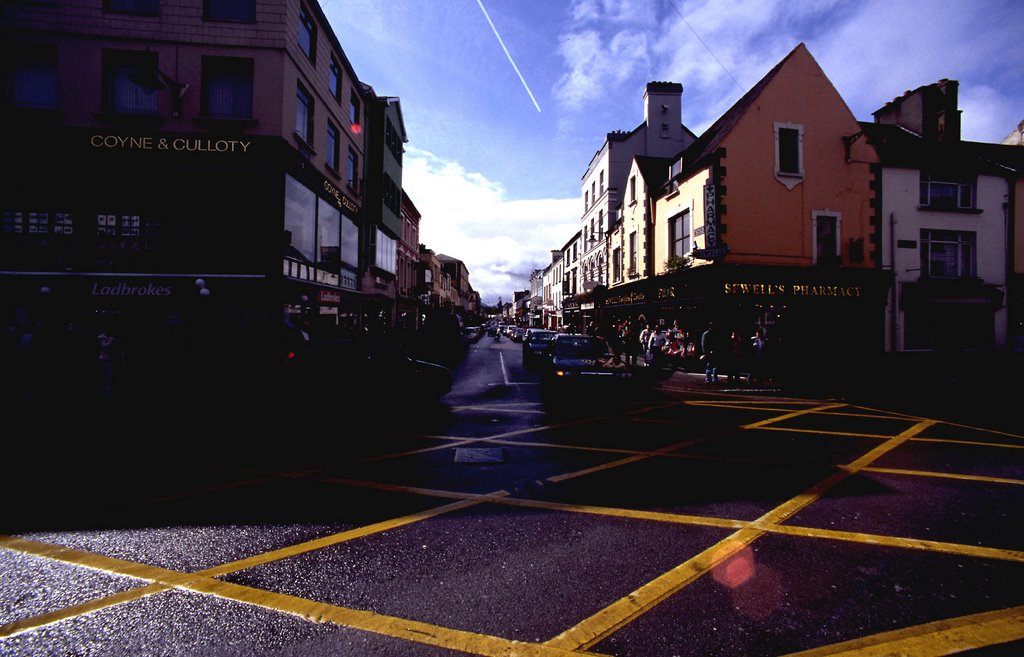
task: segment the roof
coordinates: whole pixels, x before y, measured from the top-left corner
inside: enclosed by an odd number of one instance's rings
[[[998,176],[1019,176],[1024,174],[1024,148],[1010,145],[965,141],[943,143],[925,138],[898,125],[860,122],[860,126],[868,141],[877,151],[883,165],[900,168],[968,170],[972,172]]]

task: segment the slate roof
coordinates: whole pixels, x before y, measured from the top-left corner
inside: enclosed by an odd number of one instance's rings
[[[884,166],[904,168],[959,171],[998,176],[1024,176],[1024,148],[1017,146],[966,141],[939,142],[927,139],[898,125],[860,122],[860,126],[869,143],[875,147]]]

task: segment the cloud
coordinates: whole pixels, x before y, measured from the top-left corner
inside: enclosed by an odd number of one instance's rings
[[[528,288],[530,273],[551,263],[550,250],[562,247],[579,229],[580,200],[576,198],[554,199],[508,199],[504,186],[478,173],[467,171],[457,162],[440,158],[427,151],[410,147],[405,156],[403,166],[403,188],[421,213],[420,234],[422,243],[433,251],[463,260],[469,271],[471,284],[487,303],[494,303],[499,297],[509,300],[513,291]]]

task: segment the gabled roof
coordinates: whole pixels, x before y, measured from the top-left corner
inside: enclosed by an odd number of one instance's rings
[[[668,179],[670,166],[675,158],[636,155],[635,159],[641,174],[648,185],[649,189],[655,189],[659,187]]]
[[[682,152],[680,156],[683,160],[682,173],[684,177],[706,165],[710,158],[718,149],[724,139],[740,120],[750,107],[754,105],[759,97],[781,70],[794,56],[798,52],[807,52],[806,46],[801,42],[702,134],[692,145]]]

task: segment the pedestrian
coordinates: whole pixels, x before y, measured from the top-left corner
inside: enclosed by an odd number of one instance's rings
[[[651,328],[650,324],[645,324],[638,337],[640,347],[639,348],[640,353],[643,354],[644,362],[644,366],[649,365],[649,353],[648,349],[651,332]]]
[[[762,381],[765,377],[765,354],[767,345],[762,328],[757,328],[754,335],[751,338],[751,364],[748,379],[749,384]]]
[[[720,364],[721,350],[720,339],[716,328],[713,322],[709,321],[706,329],[701,336],[701,360],[704,361],[706,378],[707,383],[718,383],[718,367]]]
[[[647,346],[648,360],[650,366],[655,367],[661,367],[664,360],[664,349],[667,343],[667,338],[660,326],[657,326],[650,335]]]
[[[116,347],[114,337],[104,328],[97,336],[97,346],[98,360],[100,396],[103,401],[109,400],[113,394],[114,386],[115,351]]]
[[[740,374],[744,360],[744,350],[745,344],[738,331],[732,330],[729,335],[726,355],[727,361],[726,365],[728,381],[738,383],[740,379]]]
[[[627,319],[623,323],[620,335],[628,366],[637,367],[637,360],[640,349],[640,343],[635,330],[635,326],[632,320]]]

